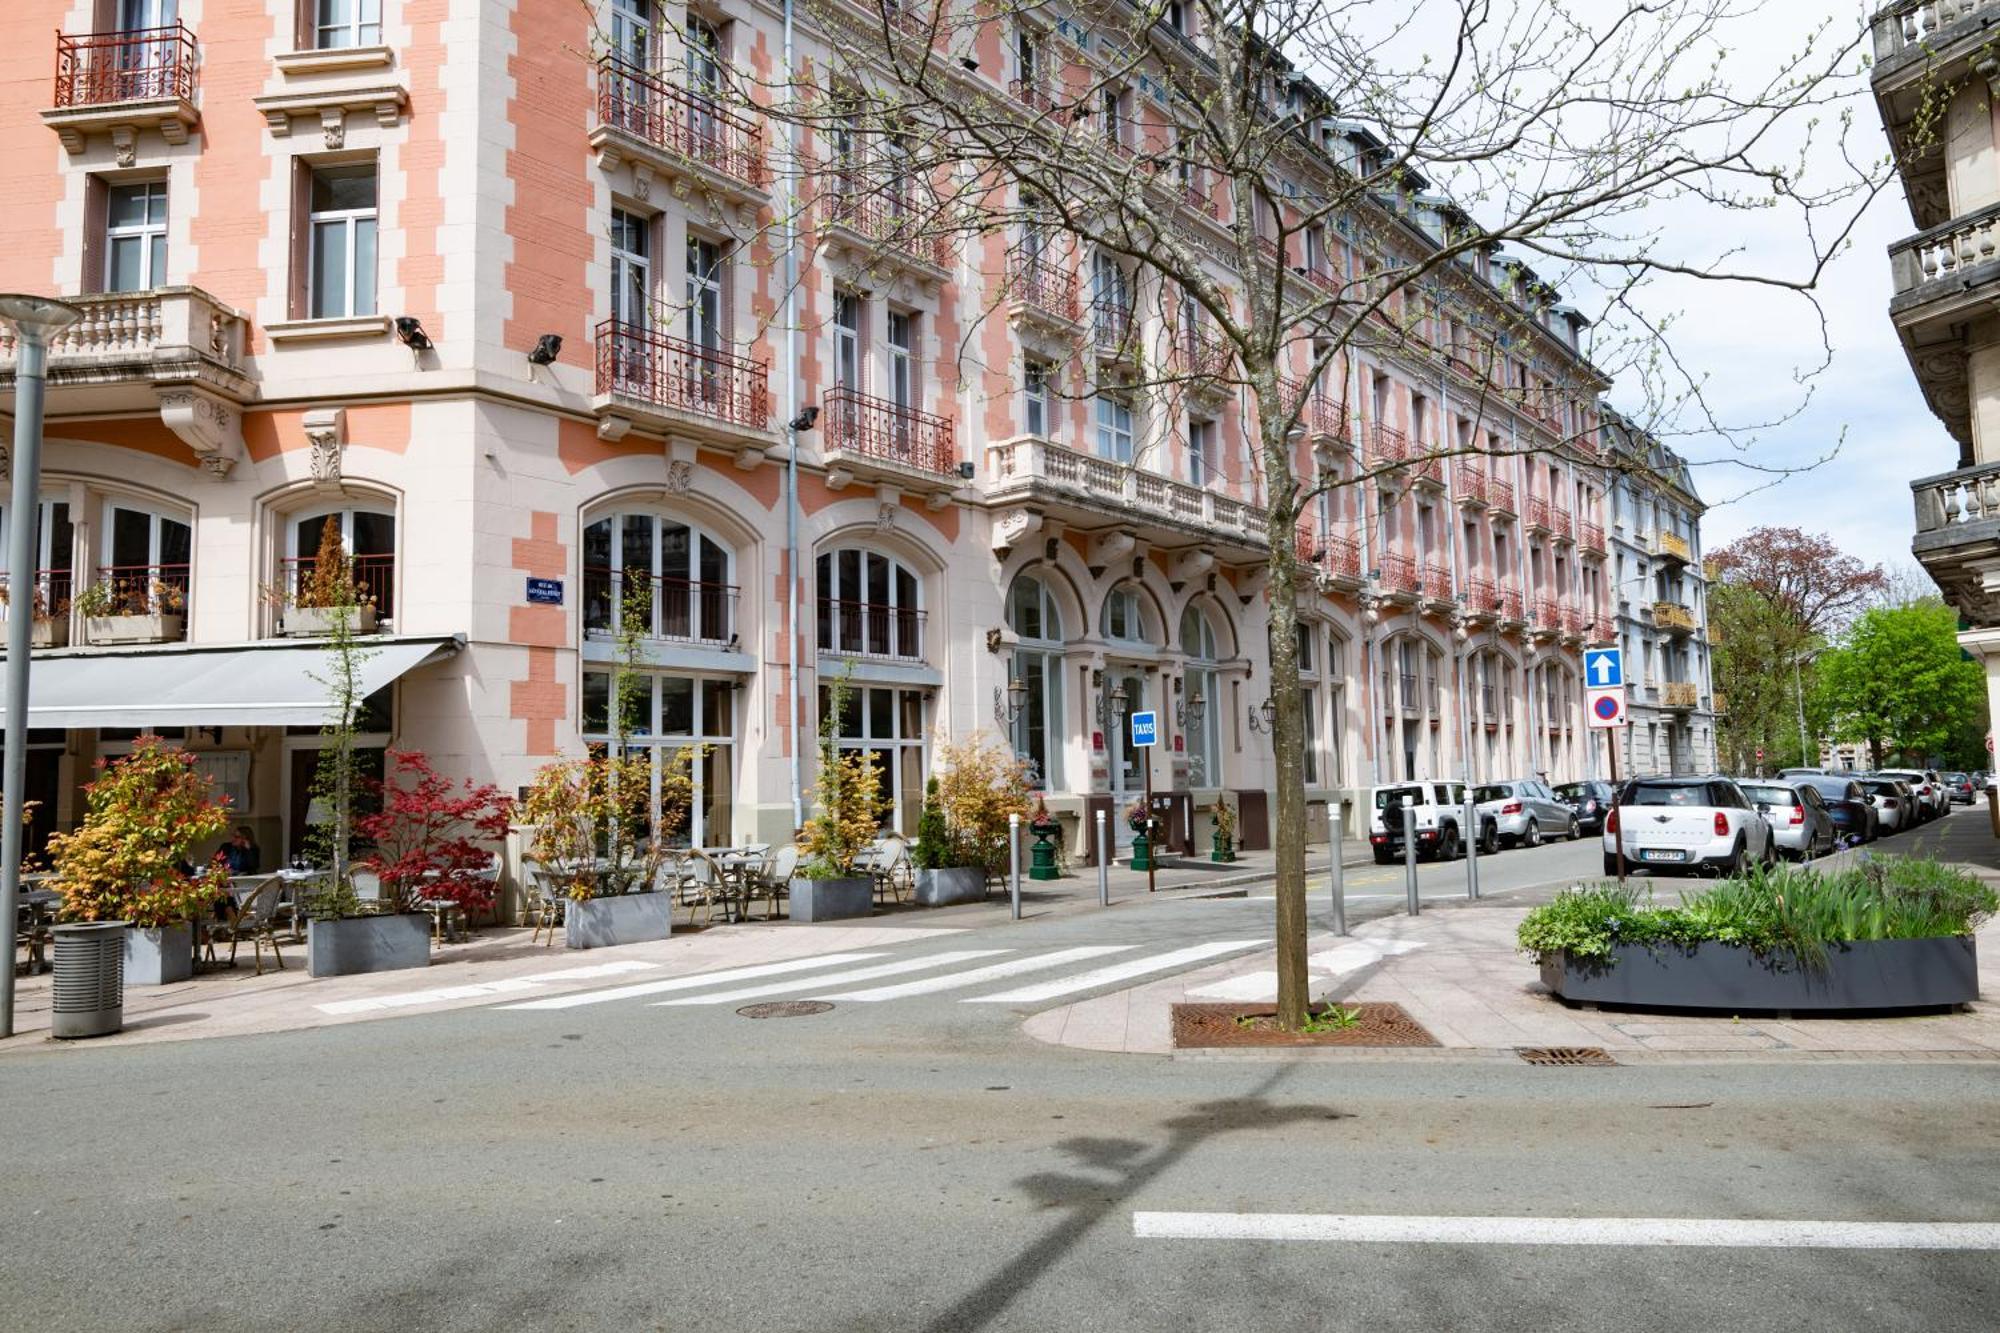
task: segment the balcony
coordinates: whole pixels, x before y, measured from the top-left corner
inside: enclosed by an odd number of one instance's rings
[[[1451,572],[1448,566],[1440,561],[1425,561],[1421,571],[1421,590],[1426,604],[1433,609],[1449,609],[1453,604],[1453,594]]]
[[[97,582],[78,596],[76,608],[86,642],[97,645],[157,644],[185,639],[186,612],[191,591],[190,566],[184,563],[98,567]]]
[[[1358,541],[1353,537],[1337,533],[1320,533],[1303,523],[1299,528],[1301,561],[1311,566],[1325,588],[1350,592],[1358,590],[1363,581]]]
[[[1500,590],[1499,602],[1500,606],[1500,627],[1504,630],[1525,628],[1527,622],[1524,607],[1524,598],[1522,592],[1517,588],[1503,586]]]
[[[196,104],[199,62],[195,37],[185,25],[178,23],[165,27],[74,36],[58,34],[53,107],[40,113],[71,155],[82,154],[92,133],[110,134],[120,167],[133,166],[139,132],[157,129],[167,144],[184,145],[200,119]]]
[[[1694,710],[1698,705],[1698,686],[1692,682],[1675,682],[1670,681],[1662,685],[1659,698],[1661,707],[1666,710],[1683,712]]]
[[[1568,511],[1560,508],[1553,508],[1552,513],[1551,531],[1556,542],[1573,546],[1575,539],[1575,525],[1573,517]]]
[[[1419,459],[1415,467],[1414,484],[1437,493],[1443,493],[1446,488],[1444,460],[1435,456],[1426,456],[1432,446],[1417,443],[1412,450]]]
[[[43,569],[37,572],[29,598],[34,624],[31,641],[31,648],[63,647],[68,645],[72,603],[73,573],[68,570]],[[8,574],[0,570],[0,623],[5,623],[14,610],[13,588]]]
[[[1655,534],[1651,549],[1654,557],[1670,565],[1684,566],[1692,562],[1691,546],[1685,538],[1676,533],[1663,529]]]
[[[1040,82],[1015,79],[1008,83],[1009,95],[1043,119],[1054,115],[1056,105],[1055,100]]]
[[[596,123],[588,139],[601,167],[609,170],[629,162],[641,182],[655,174],[670,182],[686,182],[750,213],[769,200],[769,182],[760,128],[750,120],[725,108],[715,98],[673,86],[662,77],[605,55],[598,62]],[[644,197],[649,188],[634,191]]]
[[[1127,554],[1139,540],[1168,548],[1204,542],[1238,559],[1260,559],[1268,552],[1267,511],[1259,506],[1110,459],[1076,451],[1046,439],[1025,436],[988,447],[988,497],[1004,509],[996,518],[994,544],[1005,549],[1039,527],[1046,516],[1080,529],[1097,530],[1091,563]]]
[[[1381,593],[1391,601],[1406,605],[1414,605],[1422,595],[1423,584],[1417,563],[1412,557],[1398,553],[1389,553],[1382,556],[1380,570]]]
[[[1498,618],[1501,602],[1498,588],[1490,578],[1474,576],[1466,581],[1465,588],[1467,615],[1475,625],[1491,624]]]
[[[682,435],[703,444],[737,453],[739,466],[753,467],[762,461],[764,450],[777,442],[769,429],[768,372],[764,365],[725,351],[669,337],[636,325],[607,320],[596,329],[596,395],[593,405],[600,419],[599,436],[619,440],[635,424],[653,433]]]
[[[1946,601],[1975,627],[2000,623],[2000,582],[1989,571],[2000,567],[2000,463],[1987,463],[1917,480],[1911,483],[1915,507],[1915,532],[1911,551],[1938,584]]]
[[[1114,301],[1093,301],[1090,307],[1092,342],[1098,361],[1108,364],[1128,364],[1137,361],[1138,344],[1134,314],[1129,306]]]
[[[1454,466],[1454,489],[1456,502],[1462,507],[1471,509],[1484,508],[1488,501],[1488,480],[1484,473],[1471,463],[1460,461]]]
[[[1340,402],[1324,394],[1314,393],[1310,402],[1306,419],[1310,446],[1317,450],[1340,450],[1349,443],[1352,421]]]
[[[924,495],[932,509],[942,508],[963,485],[952,421],[918,409],[837,386],[822,394],[819,427],[829,489],[840,490],[856,481],[902,487]]]
[[[1942,218],[1937,224],[1890,247],[1893,292],[1888,310],[1927,403],[1961,447],[1961,460],[1970,462],[1972,437],[1966,360],[1967,340],[1965,326],[1989,309],[2000,282],[2000,202],[1958,217]],[[1938,175],[1938,198],[1943,199],[1942,154],[1933,149],[1928,158]],[[1912,191],[1913,205],[1921,197]]]
[[[1511,518],[1518,515],[1515,497],[1514,483],[1495,477],[1489,480],[1487,490],[1489,508],[1495,516]]]
[[[868,601],[821,598],[817,599],[817,645],[820,652],[831,656],[901,661],[923,661],[927,612],[920,609]]]
[[[1549,501],[1544,497],[1530,494],[1527,502],[1526,529],[1532,535],[1540,535],[1546,537],[1553,535],[1553,512]]]
[[[1378,421],[1372,424],[1368,438],[1367,465],[1371,468],[1393,468],[1409,461],[1415,454],[1408,439],[1401,431]]]
[[[386,625],[394,619],[395,559],[394,554],[353,554],[348,557],[356,602],[371,610],[377,626]],[[281,560],[279,590],[288,624],[283,632],[290,634],[314,634],[322,631],[298,628],[293,619],[300,608],[298,599],[302,586],[310,579],[317,564],[316,557],[291,557]]]
[[[1531,633],[1538,639],[1553,639],[1561,635],[1563,624],[1561,608],[1555,598],[1545,596],[1535,598],[1532,604],[1529,628]]]
[[[1606,535],[1602,526],[1594,522],[1586,521],[1581,524],[1581,552],[1587,557],[1604,557],[1607,552]]]
[[[1726,694],[1718,691],[1713,693],[1711,697],[1711,711],[1718,717],[1726,716],[1728,712],[1728,700]]]
[[[1218,410],[1231,399],[1235,385],[1233,350],[1226,341],[1198,328],[1184,328],[1176,332],[1174,341],[1179,373],[1186,378],[1186,389],[1190,397],[1211,410]]]
[[[1693,635],[1697,627],[1692,608],[1677,602],[1662,600],[1653,603],[1652,609],[1654,626],[1677,636]]]
[[[912,276],[931,296],[951,276],[956,239],[941,219],[923,210],[909,181],[892,180],[871,184],[855,174],[843,173],[832,177],[831,188],[820,195],[830,258],[872,270],[900,270]]]
[[[1065,353],[1081,322],[1077,274],[1040,255],[1015,253],[1010,259],[1007,278],[1008,316],[1017,333],[1041,335],[1057,351]]]
[[[645,610],[639,630],[642,638],[669,643],[725,645],[736,639],[739,590],[736,585],[642,575],[630,575],[605,567],[586,566],[583,571],[583,619],[586,632],[610,637],[619,633],[628,590],[645,589]]]

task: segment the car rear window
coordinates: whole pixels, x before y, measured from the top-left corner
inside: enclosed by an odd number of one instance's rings
[[[1628,789],[1623,805],[1677,806],[1704,807],[1711,804],[1710,787],[1705,783],[1672,784],[1638,784]]]
[[[1743,788],[1745,796],[1753,802],[1775,805],[1793,806],[1799,804],[1798,794],[1791,788],[1779,786],[1747,786]]]
[[[1516,793],[1512,784],[1489,784],[1475,789],[1474,800],[1479,803],[1491,801],[1514,799]]]
[[[1849,800],[1849,781],[1842,779],[1820,779],[1810,781],[1807,785],[1811,785],[1819,791],[1823,797],[1834,800]]]
[[[1862,784],[1870,793],[1883,796],[1900,797],[1902,791],[1895,783],[1886,781],[1875,781]]]
[[[1391,805],[1402,806],[1405,796],[1413,797],[1418,805],[1429,804],[1429,797],[1423,787],[1411,786],[1378,790],[1375,796],[1375,808],[1379,810]]]
[[[1566,801],[1575,801],[1589,798],[1595,794],[1582,783],[1578,782],[1559,785],[1554,789],[1557,796]]]

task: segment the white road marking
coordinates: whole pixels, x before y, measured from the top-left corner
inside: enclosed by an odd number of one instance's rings
[[[747,966],[548,998],[495,1007],[513,1010],[539,1010],[564,1009],[716,984],[782,974],[860,961],[882,956],[872,952],[826,954],[808,958]]]
[[[1269,940],[1250,939],[1213,942],[1120,963],[1075,976],[986,996],[965,998],[961,1003],[1033,1003],[1201,961],[1228,953],[1269,946]]]
[[[963,988],[1024,973],[1046,969],[1068,963],[1125,951],[1137,947],[1132,945],[1086,946],[1061,950],[1045,955],[1015,959],[966,972],[844,993],[816,993],[815,998],[862,1002],[876,1002]]]
[[[319,1011],[333,1016],[417,1006],[436,1002],[522,992],[536,989],[538,983],[527,978],[509,978],[487,983],[477,983],[323,1003],[313,1006]]]
[[[1310,956],[1307,961],[1309,981],[1314,978],[1324,981],[1370,966],[1385,957],[1411,952],[1424,946],[1415,941],[1391,940],[1354,940]],[[1276,978],[1270,970],[1262,970],[1255,973],[1229,978],[1189,991],[1190,996],[1209,999],[1250,1002],[1274,1001],[1276,996]]]
[[[522,979],[540,983],[556,983],[657,969],[660,963],[636,960],[621,960],[589,965],[558,971],[530,975]]]
[[[1571,1218],[1162,1212],[1134,1212],[1133,1233],[1136,1238],[1159,1239],[1332,1241],[1352,1243],[1671,1247],[2000,1250],[2000,1223],[1926,1222],[1913,1223],[1724,1219],[1632,1218]]]
[[[1011,952],[1005,949],[950,951],[919,958],[855,969],[845,972],[769,985],[755,986],[656,1003],[657,1007],[703,1005],[714,1005],[806,991],[820,992],[821,988],[945,966],[953,963]]]

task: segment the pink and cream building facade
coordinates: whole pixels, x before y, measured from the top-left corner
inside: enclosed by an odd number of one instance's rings
[[[1114,371],[1127,337],[1170,344],[1195,367],[1211,350],[1129,274],[1068,251],[1024,273],[1015,237],[900,245],[861,208],[826,208],[802,245],[796,341],[783,328],[781,129],[703,95],[729,69],[768,82],[780,66],[776,13],[737,1],[658,13],[608,0],[598,26],[575,0],[19,0],[0,22],[0,160],[7,224],[0,288],[60,295],[86,311],[52,351],[35,591],[49,624],[35,667],[33,780],[43,828],[74,822],[91,761],[156,728],[203,752],[267,850],[298,846],[316,737],[311,640],[288,597],[335,523],[378,616],[364,744],[424,749],[443,769],[519,788],[542,765],[606,737],[618,599],[638,581],[651,588],[642,745],[702,744],[697,838],[707,844],[788,837],[798,783],[809,795],[822,683],[846,670],[856,691],[840,743],[879,753],[906,832],[938,739],[985,731],[1026,754],[1074,838],[1090,808],[1137,794],[1142,759],[1121,745],[1120,709],[1162,715],[1152,783],[1201,807],[1240,793],[1251,846],[1270,781],[1263,491],[1240,392],[1192,373],[1180,395],[1122,393]],[[1399,466],[1327,495],[1295,538],[1309,573],[1304,663],[1316,819],[1377,783],[1423,775],[1586,777],[1602,763],[1581,714],[1580,648],[1610,624],[1596,375],[1578,349],[1581,324],[1523,267],[1486,253],[1453,269],[1463,299],[1509,308],[1518,328],[1498,366],[1473,366],[1448,314],[1411,312],[1419,338],[1339,363],[1308,393],[1298,463],[1306,476]],[[1021,97],[1021,43],[994,24],[976,50],[992,95]],[[1417,243],[1452,210],[1418,194],[1384,202],[1380,224]],[[1283,257],[1306,281],[1350,260],[1334,237]],[[790,532],[786,419],[809,404],[821,413],[797,441],[797,533]],[[118,626],[74,604],[100,583],[117,591]],[[1328,168],[1370,141],[1336,126],[1323,141]],[[0,409],[11,410],[14,348],[0,343]],[[1188,195],[1220,241],[1227,218],[1193,184]],[[10,615],[28,605],[21,572],[9,572]],[[803,58],[826,38],[803,24]]]

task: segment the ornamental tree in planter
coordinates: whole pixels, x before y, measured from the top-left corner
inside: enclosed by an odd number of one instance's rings
[[[985,896],[986,869],[975,863],[963,839],[954,837],[947,824],[941,802],[939,777],[929,777],[912,858],[916,870],[915,893],[919,905],[938,906],[982,900]]]
[[[344,625],[351,634],[370,634],[376,629],[376,611],[372,596],[355,583],[352,563],[344,548],[338,524],[330,520],[322,526],[321,539],[310,569],[301,571],[283,612],[282,634],[298,637],[319,637],[334,634],[337,625]]]
[[[1027,762],[1009,751],[991,746],[980,736],[942,745],[937,754],[942,773],[930,781],[938,809],[938,836],[929,840],[933,896],[926,897],[924,861],[919,859],[918,901],[955,902],[984,898],[986,877],[1002,873],[1009,863],[1012,816],[1028,821],[1034,813]]]
[[[564,914],[568,947],[584,948],[668,937],[672,894],[655,887],[692,808],[694,747],[682,747],[661,764],[657,805],[652,797],[652,769],[644,754],[598,754],[545,766],[537,773],[520,808],[521,821],[532,828],[526,853],[546,883],[568,900]]]
[[[166,746],[158,736],[141,736],[128,756],[114,761],[98,760],[98,777],[86,787],[86,816],[75,833],[52,835],[48,852],[63,899],[61,916],[68,922],[126,922],[126,978],[138,984],[162,984],[188,978],[193,956],[192,920],[207,913],[228,891],[228,871],[215,863],[196,873],[185,870],[195,846],[222,833],[228,820],[227,804],[194,768],[194,756]]]
[[[498,880],[489,873],[512,818],[512,801],[491,784],[476,784],[469,778],[456,785],[436,771],[422,752],[391,750],[388,755],[391,772],[384,780],[366,780],[364,786],[377,798],[377,810],[355,817],[356,832],[374,845],[357,863],[378,875],[386,897],[397,911],[414,911],[429,903],[451,903],[469,913],[492,908]]]
[[[179,587],[162,581],[139,578],[116,581],[106,578],[87,586],[74,600],[74,609],[83,616],[86,641],[99,645],[170,642],[182,638],[185,624],[185,595]]]
[[[789,888],[792,918],[799,922],[869,915],[872,909],[873,882],[858,866],[863,855],[872,847],[888,807],[874,754],[862,750],[843,751],[838,744],[838,719],[843,715],[849,695],[849,681],[844,675],[831,682],[827,707],[820,722],[818,775],[813,794],[816,809],[798,833],[800,863]]]

